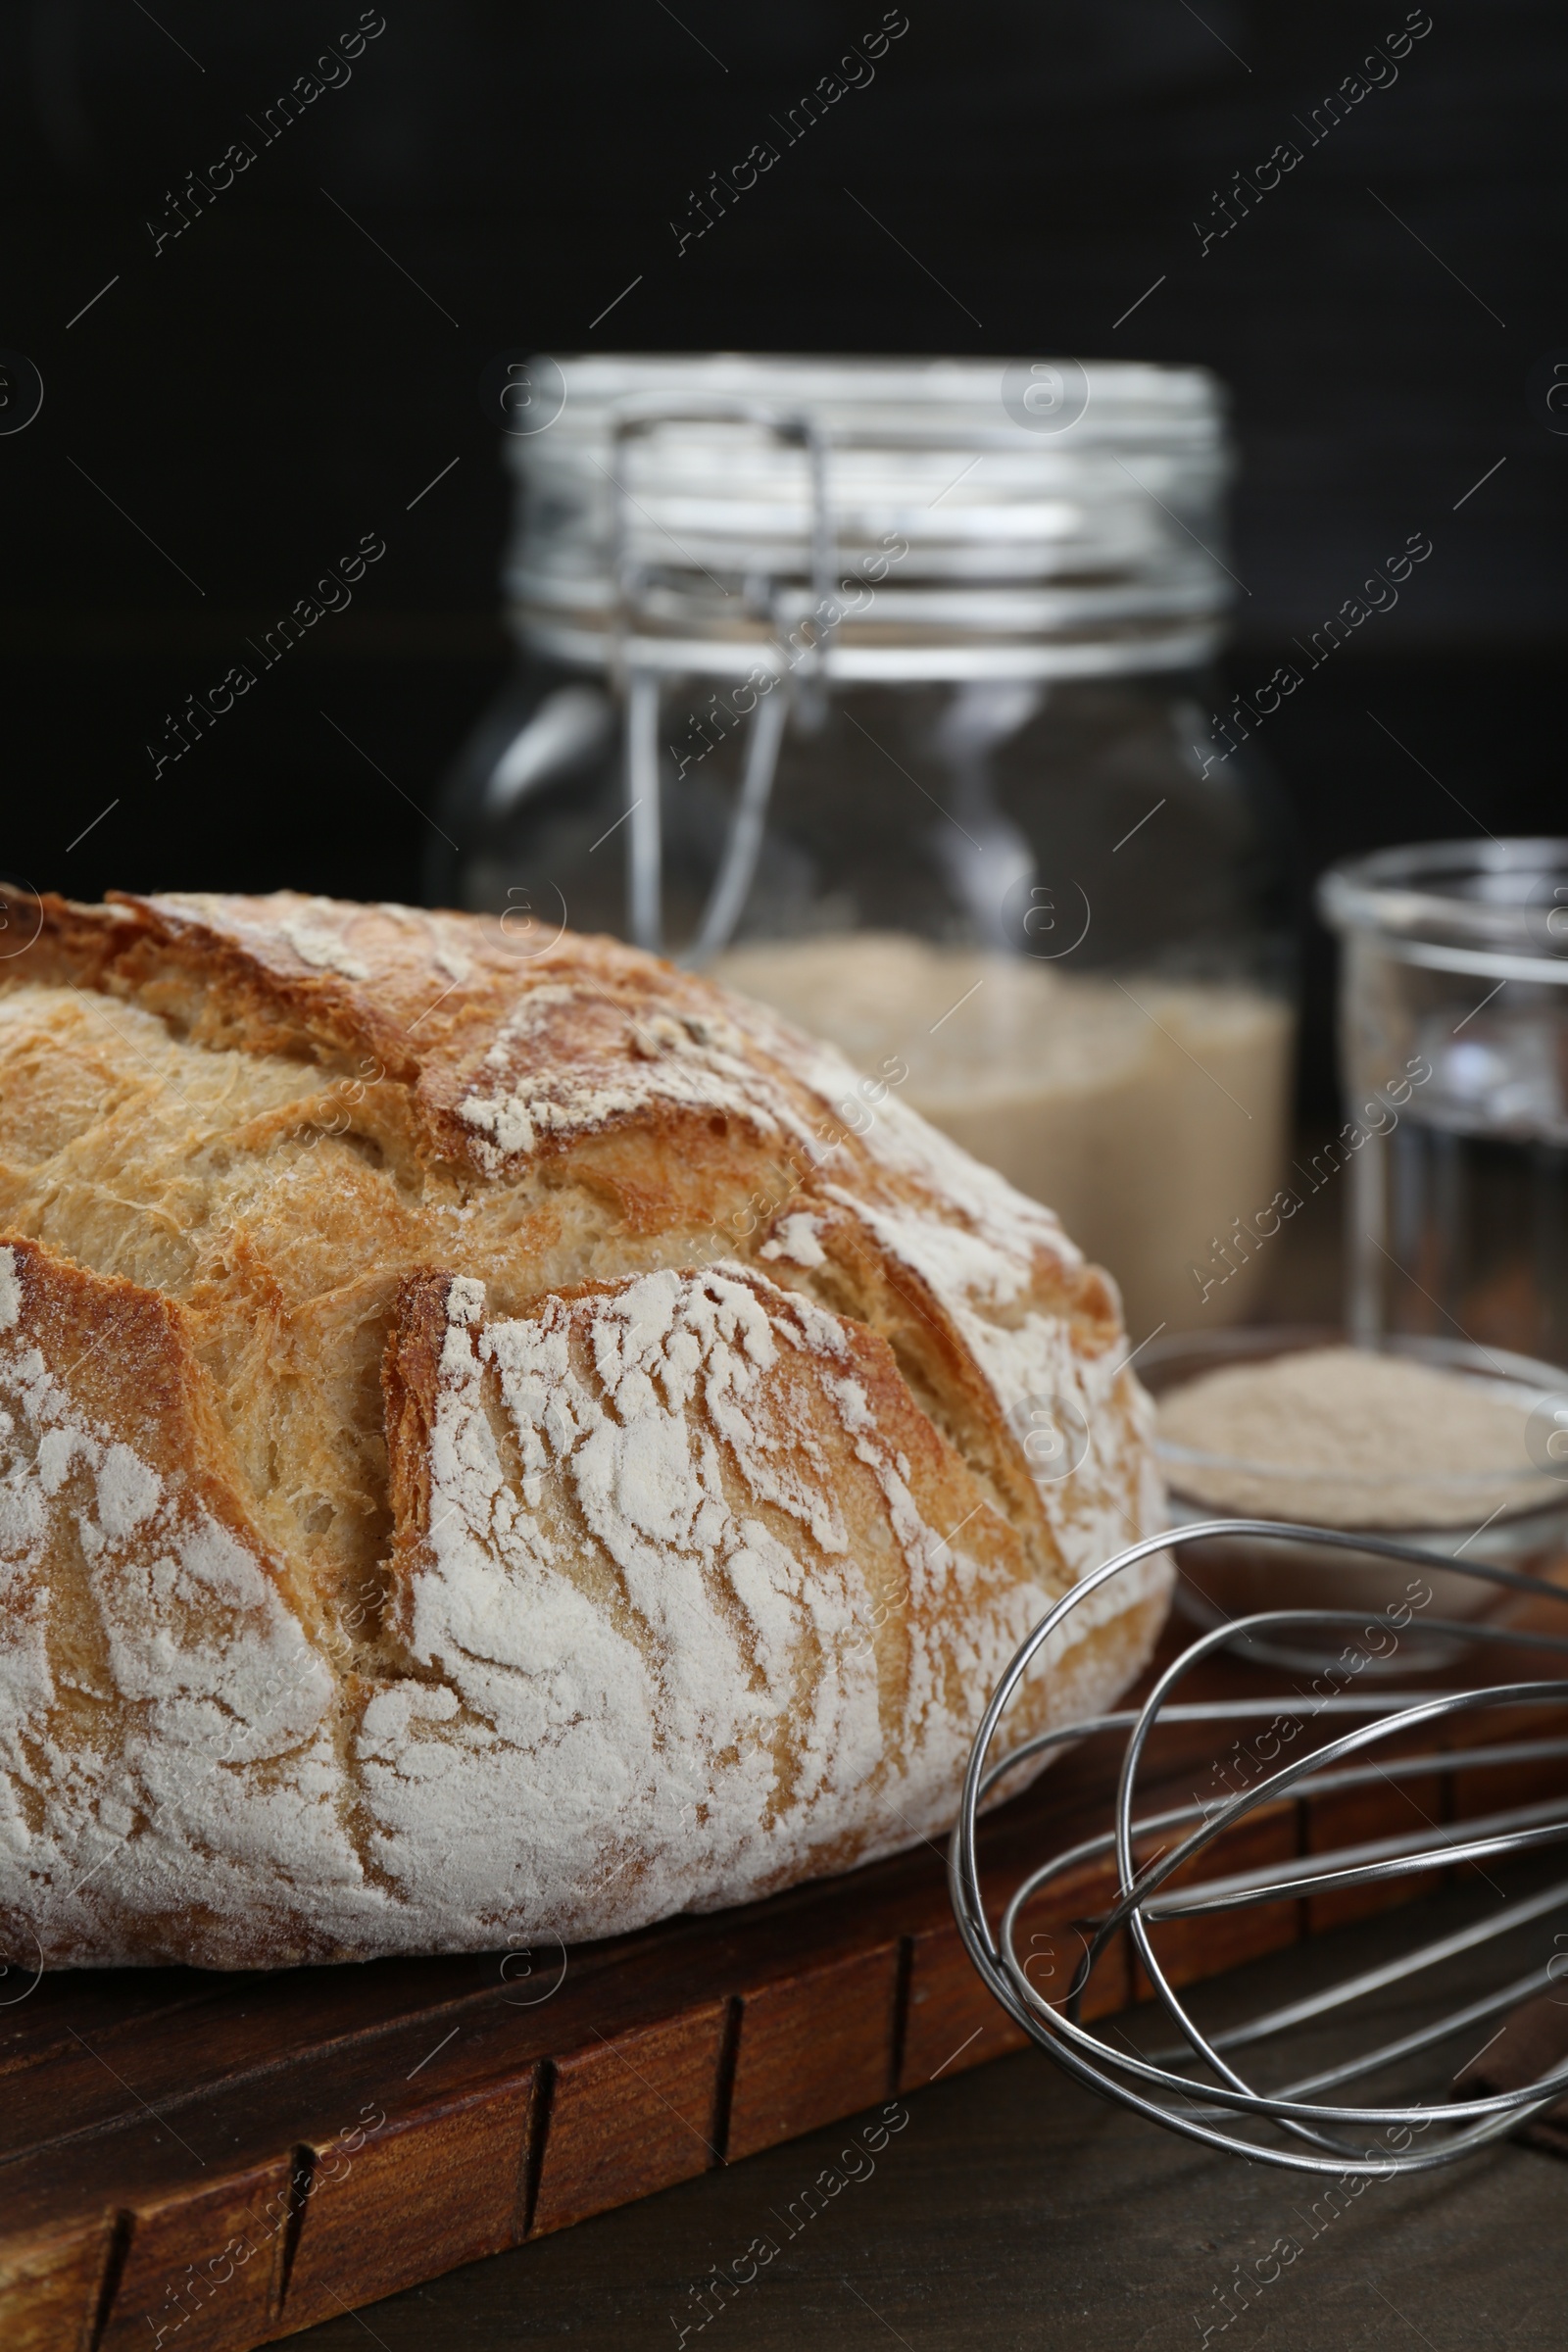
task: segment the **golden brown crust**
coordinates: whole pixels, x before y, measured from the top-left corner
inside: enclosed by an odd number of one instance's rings
[[[1109,1550],[1157,1524],[1158,1496],[1113,1293],[1050,1217],[902,1109],[898,1067],[861,1077],[759,1008],[611,940],[509,938],[504,922],[276,896],[119,898],[103,908],[12,900],[9,937],[37,933],[0,965],[0,1402],[15,1471],[0,1516],[0,1693],[14,1708],[0,1770],[0,1900],[62,1959],[204,1957],[220,1966],[479,1943],[525,1928],[594,1935],[837,1867],[940,1826],[985,1688],[1033,1614]],[[1144,1654],[1164,1592],[1154,1570],[1084,1629],[1040,1707],[1102,1704]],[[58,1671],[76,1627],[122,1619],[132,1587],[143,1615],[113,1638],[90,1705]],[[160,1504],[110,1542],[100,1504],[108,1496],[157,1484]],[[199,1596],[166,1656],[151,1594],[183,1580]],[[1033,1440],[1054,1414],[1069,1456],[1042,1474]],[[137,1823],[110,1852],[117,1774]],[[70,1476],[48,1485],[69,1424]]]
[[[430,1528],[431,1447],[436,1420],[440,1357],[448,1323],[446,1307],[451,1276],[421,1268],[401,1282],[382,1365],[389,1492],[398,1550],[425,1544]]]
[[[80,1270],[33,1244],[14,1239],[0,1256],[0,1447],[10,1509],[0,1513],[0,1658],[4,1668],[5,1808],[0,1813],[0,1941],[25,1951],[36,1936],[46,1959],[210,1955],[220,1965],[292,1955],[278,1906],[260,1883],[249,1920],[225,1914],[220,1872],[202,1868],[203,1784],[242,1755],[275,1784],[304,1726],[320,1723],[330,1703],[330,1680],[302,1622],[310,1604],[285,1562],[264,1543],[239,1500],[231,1460],[177,1305],[159,1294]]]

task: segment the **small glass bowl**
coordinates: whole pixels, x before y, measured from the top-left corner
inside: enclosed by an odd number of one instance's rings
[[[1482,1564],[1544,1576],[1568,1550],[1568,1463],[1561,1481],[1532,1460],[1518,1469],[1421,1478],[1429,1502],[1416,1525],[1392,1524],[1379,1496],[1410,1478],[1392,1463],[1386,1477],[1301,1470],[1205,1453],[1157,1437],[1156,1451],[1167,1489],[1171,1526],[1228,1517],[1273,1518],[1378,1535]],[[1385,1676],[1428,1669],[1459,1654],[1455,1642],[1420,1634],[1420,1616],[1478,1621],[1498,1606],[1506,1590],[1461,1572],[1424,1571],[1370,1553],[1261,1537],[1181,1546],[1176,1605],[1182,1616],[1206,1628],[1264,1609],[1313,1608],[1366,1611],[1369,1621],[1395,1609],[1408,1616],[1413,1579],[1431,1591],[1386,1655],[1366,1654],[1364,1671]],[[1142,1350],[1137,1369],[1155,1401],[1217,1369],[1351,1342],[1340,1329],[1308,1327],[1260,1327],[1172,1336]],[[1517,1403],[1524,1418],[1568,1398],[1568,1373],[1535,1359],[1459,1341],[1389,1334],[1376,1349],[1464,1376],[1494,1397]],[[1288,1645],[1251,1639],[1238,1645],[1274,1663],[1314,1669],[1356,1642],[1355,1628],[1302,1628]],[[1256,1494],[1222,1504],[1201,1500],[1205,1472],[1246,1483]]]

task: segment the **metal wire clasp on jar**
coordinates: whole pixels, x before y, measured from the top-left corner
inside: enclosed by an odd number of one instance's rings
[[[1188,1868],[1240,1821],[1287,1794],[1309,1798],[1439,1772],[1454,1762],[1439,1743],[1444,1724],[1493,1708],[1568,1710],[1568,1679],[1533,1679],[1459,1689],[1179,1700],[1186,1677],[1238,1637],[1358,1627],[1365,1611],[1299,1609],[1259,1613],[1202,1634],[1161,1670],[1143,1705],[1040,1735],[989,1767],[986,1761],[1011,1699],[1061,1625],[1102,1586],[1153,1552],[1191,1543],[1279,1536],[1328,1547],[1359,1546],[1423,1569],[1466,1573],[1494,1586],[1568,1605],[1568,1592],[1537,1578],[1361,1534],[1240,1518],[1192,1525],[1130,1546],[1073,1588],[1022,1643],[995,1690],[976,1735],[950,1851],[950,1888],[957,1924],[975,1968],[1005,2011],[1072,2076],[1135,2112],[1203,2144],[1289,2170],[1376,2178],[1447,2164],[1507,2133],[1568,2092],[1568,2061],[1520,2088],[1453,2100],[1446,2071],[1435,2096],[1354,2104],[1329,2094],[1381,2075],[1542,1991],[1555,1977],[1550,1960],[1353,2057],[1260,2089],[1242,2072],[1230,2053],[1267,2050],[1279,2071],[1291,2033],[1568,1906],[1568,1880],[1508,1896],[1493,1913],[1221,2032],[1203,2033],[1161,1967],[1153,1934],[1162,1923],[1373,1885],[1466,1861],[1484,1863],[1568,1841],[1568,1738],[1552,1737],[1465,1746],[1465,1770],[1564,1759],[1563,1791],[1548,1799],[1355,1846],[1195,1881]],[[1111,1829],[1046,1860],[1014,1889],[994,1931],[986,1914],[976,1838],[978,1810],[1021,1761],[1070,1741],[1126,1734]],[[1160,1727],[1321,1715],[1351,1719],[1351,1726],[1230,1796],[1138,1814],[1138,1779],[1150,1741]],[[1117,1880],[1114,1901],[1095,1923],[1069,1994],[1054,2005],[1031,1981],[1017,1941],[1025,1909],[1069,1873],[1113,1853]],[[1180,2041],[1143,2057],[1084,2026],[1079,2014],[1096,1967],[1123,1927]],[[1568,1635],[1423,1618],[1423,1624],[1461,1642],[1568,1655]],[[1423,1752],[1379,1752],[1392,1738]]]

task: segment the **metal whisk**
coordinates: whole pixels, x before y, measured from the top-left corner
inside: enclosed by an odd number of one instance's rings
[[[1193,1669],[1225,1645],[1362,1626],[1366,1610],[1274,1610],[1221,1624],[1196,1638],[1159,1675],[1144,1705],[1044,1733],[987,1766],[999,1727],[1026,1673],[1078,1606],[1140,1560],[1192,1542],[1278,1538],[1383,1556],[1568,1604],[1568,1592],[1536,1577],[1363,1534],[1241,1518],[1190,1524],[1130,1546],[1073,1588],[1020,1645],[991,1699],[973,1744],[950,1854],[950,1890],[958,1926],[975,1967],[1005,2011],[1072,2076],[1151,2120],[1206,2145],[1292,2170],[1379,2177],[1450,2163],[1507,2133],[1568,2093],[1568,2060],[1520,2089],[1463,2097],[1358,2104],[1331,2095],[1388,2071],[1539,1993],[1560,1973],[1549,1960],[1418,2028],[1334,2066],[1262,2089],[1232,2061],[1242,2050],[1278,2050],[1285,2034],[1568,1907],[1568,1881],[1501,1901],[1495,1913],[1224,2031],[1204,2034],[1160,1966],[1152,1932],[1163,1922],[1372,1885],[1465,1861],[1484,1863],[1568,1840],[1568,1769],[1561,1795],[1455,1824],[1169,1887],[1171,1879],[1249,1814],[1288,1793],[1311,1797],[1452,1768],[1451,1749],[1387,1756],[1378,1744],[1492,1707],[1568,1708],[1568,1680],[1534,1680],[1468,1688],[1183,1702],[1175,1695]],[[976,1847],[977,1811],[1023,1759],[1097,1735],[1126,1734],[1111,1829],[1043,1861],[1014,1890],[995,1931],[986,1916]],[[1255,1716],[1355,1718],[1348,1728],[1229,1798],[1137,1813],[1138,1778],[1152,1735],[1163,1724],[1231,1726]],[[1054,2004],[1032,1983],[1016,1943],[1025,1909],[1070,1873],[1113,1853],[1118,1881],[1113,1903],[1092,1927],[1070,1993]],[[1123,1927],[1180,2040],[1143,2057],[1084,2026],[1079,2009],[1097,1963]],[[1568,1636],[1423,1617],[1424,1626],[1462,1644],[1491,1644],[1568,1655]],[[1568,1738],[1544,1738],[1465,1747],[1465,1769],[1568,1757]]]

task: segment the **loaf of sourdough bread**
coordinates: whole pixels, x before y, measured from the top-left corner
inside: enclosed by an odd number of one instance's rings
[[[103,907],[11,897],[0,963],[0,1948],[22,1962],[263,1966],[600,1936],[838,1871],[944,1830],[987,1692],[1020,1639],[1074,1579],[1161,1522],[1143,1396],[1129,1371],[1115,1292],[1038,1207],[902,1107],[899,1063],[864,1077],[758,1007],[622,945],[466,916],[278,896],[119,898]],[[1169,1571],[1148,1562],[1080,1613],[1012,1714],[1011,1738],[1102,1708],[1150,1654]]]

